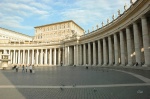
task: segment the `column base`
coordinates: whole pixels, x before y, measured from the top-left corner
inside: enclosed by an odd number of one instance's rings
[[[107,66],[113,66],[113,64],[111,63]]]
[[[107,64],[103,64],[102,66],[107,66]]]
[[[127,64],[128,65],[125,65],[129,67],[134,65],[130,64]]]
[[[119,64],[115,64],[112,66],[119,66]]]
[[[121,64],[118,66],[125,66],[125,64]]]
[[[143,65],[141,66],[143,67],[150,67],[150,65],[145,64]]]

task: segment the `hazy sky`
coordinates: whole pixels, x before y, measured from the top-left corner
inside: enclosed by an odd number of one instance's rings
[[[25,34],[32,36],[34,35],[34,27],[42,25],[47,24],[69,20],[73,20],[74,21],[84,29],[87,31],[89,29],[91,32],[92,28],[92,27],[96,27],[97,23],[100,27],[103,20],[104,24],[107,22],[107,18],[111,18],[109,19],[112,20],[112,16],[114,13],[116,18],[118,9],[120,9],[122,14],[125,3],[129,6],[130,4],[130,0],[0,0],[0,8],[1,6],[0,15],[0,27],[8,29]]]

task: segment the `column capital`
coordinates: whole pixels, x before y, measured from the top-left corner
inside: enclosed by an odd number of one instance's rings
[[[146,17],[147,16],[143,15],[142,14],[141,19],[146,19]]]

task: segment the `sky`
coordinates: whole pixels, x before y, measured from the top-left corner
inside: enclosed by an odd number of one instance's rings
[[[0,8],[1,6],[0,15],[0,27],[15,31],[21,33],[31,36],[34,36],[34,27],[63,21],[72,20],[78,24],[80,26],[86,31],[90,30],[90,32],[94,26],[95,29],[98,24],[100,28],[103,21],[106,25],[108,17],[109,18],[111,22],[112,18],[113,13],[114,14],[116,19],[118,15],[118,9],[120,9],[122,14],[123,10],[124,12],[124,8],[125,2],[128,7],[130,6],[130,0],[0,0]]]

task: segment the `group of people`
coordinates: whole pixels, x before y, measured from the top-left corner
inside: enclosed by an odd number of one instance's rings
[[[23,65],[22,66],[20,65],[21,66],[17,65],[13,66],[12,69],[14,70],[15,68],[16,72],[18,72],[19,68],[22,67],[22,72],[28,72],[28,69],[30,73],[35,73],[34,68],[33,70],[34,66],[35,65],[28,64],[30,65],[25,65],[27,66]]]

